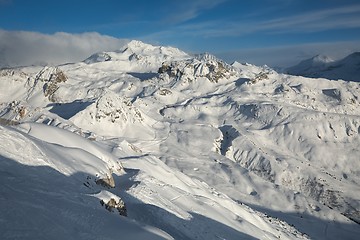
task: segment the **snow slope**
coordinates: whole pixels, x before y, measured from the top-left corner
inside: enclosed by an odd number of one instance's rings
[[[115,235],[127,239],[162,239],[171,237],[158,229],[139,224],[117,214],[109,212],[100,204],[99,200],[107,200],[108,197],[119,198],[107,189],[96,185],[94,181],[101,172],[107,172],[110,165],[105,163],[96,156],[86,151],[97,149],[97,147],[89,148],[90,143],[77,135],[61,129],[56,128],[49,131],[47,125],[35,126],[30,132],[40,138],[35,138],[23,132],[6,127],[0,126],[1,150],[0,161],[1,195],[0,200],[2,207],[0,213],[1,226],[0,231],[1,239],[114,239]],[[52,142],[59,136],[66,137],[67,140],[77,143],[77,147],[66,145],[60,145]],[[50,143],[42,139],[52,136]]]
[[[155,46],[141,42],[142,41],[132,40],[122,48],[115,52],[103,52],[94,54],[88,58],[84,60],[85,63],[90,64],[97,63],[97,66],[113,68],[115,65],[119,70],[119,68],[124,71],[143,72],[147,72],[156,71],[163,62],[168,61],[186,58],[189,58],[189,55],[182,51],[176,48],[171,47]]]
[[[280,74],[269,68],[237,63],[230,65],[209,54],[190,56],[177,49],[150,45],[135,40],[119,51],[95,54],[83,62],[54,67],[28,67],[0,71],[0,112],[1,134],[1,175],[6,183],[1,189],[3,196],[17,196],[14,204],[4,197],[0,200],[9,207],[0,211],[3,224],[0,231],[6,239],[15,239],[17,231],[12,226],[19,221],[20,213],[28,208],[19,208],[18,215],[11,215],[10,206],[20,205],[26,197],[31,207],[27,215],[35,216],[34,226],[41,227],[50,239],[53,235],[63,239],[76,233],[68,231],[61,236],[61,229],[76,229],[77,238],[113,238],[122,234],[128,239],[140,239],[136,234],[142,234],[141,239],[308,239],[357,239],[360,229],[360,184],[360,130],[360,83],[307,78]],[[99,202],[107,203],[111,198],[126,204],[127,218],[108,212]],[[31,219],[22,217],[24,233],[36,239],[38,232],[25,227]],[[96,184],[101,179],[113,180],[115,189]],[[97,232],[98,225],[107,226]],[[43,219],[54,219],[55,223]],[[50,231],[52,223],[56,228]],[[57,212],[49,211],[55,207]]]
[[[342,59],[336,61],[326,56],[318,55],[312,58],[305,60],[294,66],[287,68],[286,72],[293,75],[298,75],[307,77],[322,78],[337,80],[339,79],[359,82],[360,80],[359,76],[360,72],[359,64],[360,64],[360,52],[356,52],[349,55]]]

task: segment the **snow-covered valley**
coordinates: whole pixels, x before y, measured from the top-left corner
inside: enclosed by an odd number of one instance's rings
[[[137,41],[132,41],[118,51],[97,53],[82,62],[50,67],[26,67],[0,70],[0,177],[3,183],[1,187],[0,234],[2,239],[193,239],[357,239],[360,233],[360,88],[359,82],[316,79],[280,74],[270,68],[238,63],[228,64],[209,54],[191,56],[178,49],[150,45]]]

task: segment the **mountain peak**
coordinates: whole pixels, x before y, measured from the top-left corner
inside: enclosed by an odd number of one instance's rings
[[[349,61],[359,63],[360,61],[360,52],[355,52],[345,57],[342,61]]]
[[[359,75],[359,70],[357,66],[360,64],[360,52],[355,52],[342,59],[334,61],[334,60],[326,56],[322,55],[317,55],[309,59],[303,61],[296,65],[286,69],[287,73],[295,75],[299,75],[307,77],[313,77],[317,78],[321,77],[336,80],[340,79],[344,80],[353,81],[360,81],[358,77]]]
[[[175,48],[150,45],[137,41],[127,43],[126,51],[105,52],[95,55],[93,64],[75,63],[53,67],[30,67],[0,71],[0,168],[1,194],[12,198],[0,197],[2,228],[7,230],[5,238],[38,238],[41,227],[43,239],[70,238],[87,240],[89,235],[97,239],[113,239],[120,235],[125,239],[263,239],[357,239],[360,233],[359,191],[360,121],[360,85],[324,79],[312,79],[278,74],[266,66],[235,63],[236,69],[208,53],[190,56]],[[352,54],[350,63],[332,62],[309,73],[344,73],[359,76],[353,69],[359,71],[356,65],[359,54]],[[151,236],[135,226],[141,226],[158,235]],[[131,212],[126,220],[122,215],[126,205]],[[147,223],[160,229],[149,229]],[[4,127],[4,123],[17,126]],[[317,57],[320,62],[327,58]]]
[[[126,44],[125,45],[122,49],[124,51],[128,50],[129,49],[133,51],[140,50],[138,49],[154,48],[154,46],[150,44],[145,43],[139,40],[132,40]]]
[[[323,55],[319,54],[315,56],[310,59],[315,63],[327,63],[335,61],[331,58],[325,55]]]
[[[88,64],[99,63],[108,67],[113,68],[120,69],[125,72],[141,71],[156,72],[163,62],[191,58],[188,54],[174,47],[156,46],[149,44],[143,42],[138,40],[132,40],[125,45],[117,51],[109,52],[102,52],[94,54],[84,61],[84,62]]]
[[[132,40],[121,49],[120,52],[123,53],[142,55],[152,56],[155,55],[162,55],[166,57],[173,57],[177,58],[179,56],[183,57],[189,55],[177,48],[168,46],[159,46],[153,45],[137,40]]]

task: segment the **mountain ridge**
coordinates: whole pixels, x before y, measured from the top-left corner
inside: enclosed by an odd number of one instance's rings
[[[28,195],[36,196],[36,191],[42,191],[35,185],[34,192],[24,191],[24,194],[15,190],[25,186],[15,180],[21,177],[18,164],[46,166],[67,177],[70,173],[76,177],[60,178],[72,186],[69,195],[50,175],[27,175],[29,185],[40,182],[50,182],[47,189],[57,189],[64,202],[57,208],[65,213],[59,217],[48,211],[40,211],[39,223],[43,218],[56,218],[58,226],[68,228],[66,221],[70,219],[77,227],[79,239],[88,239],[86,225],[102,224],[101,219],[106,219],[108,233],[103,236],[91,231],[95,238],[120,234],[119,227],[130,237],[133,233],[119,223],[128,222],[100,204],[122,200],[126,206],[128,218],[137,226],[145,226],[137,229],[147,239],[254,239],[255,238],[284,239],[356,239],[360,231],[359,197],[360,168],[357,157],[360,154],[360,92],[358,82],[332,81],[322,78],[316,79],[281,74],[266,66],[236,63],[230,65],[207,53],[195,57],[171,48],[154,46],[135,41],[116,52],[106,52],[107,55],[94,55],[94,60],[52,67],[26,67],[0,71],[0,124],[13,121],[15,126],[1,126],[2,176],[8,187],[6,193],[22,199]],[[87,214],[96,216],[94,219],[83,215],[81,220],[68,213],[65,209],[75,209],[71,203],[80,198],[78,205]],[[6,210],[7,219],[2,219],[8,229],[8,239],[17,234],[11,226],[18,220]],[[115,189],[96,184],[96,179],[112,175]],[[40,206],[36,197],[29,199],[35,208],[30,208],[33,215]],[[56,190],[40,196],[51,199]],[[5,199],[0,199],[7,207],[12,205]],[[29,236],[37,236],[35,231],[28,232]],[[16,146],[24,146],[20,152]],[[46,206],[53,207],[51,200]],[[23,218],[25,224],[30,218]]]
[[[306,60],[301,61],[300,63],[294,66],[288,68],[284,71],[289,74],[315,78],[325,78],[335,80],[341,79],[342,80],[352,81],[359,82],[360,80],[357,76],[359,76],[360,70],[359,66],[360,62],[360,52],[355,52],[343,58],[338,60],[334,60],[326,56],[318,55]]]

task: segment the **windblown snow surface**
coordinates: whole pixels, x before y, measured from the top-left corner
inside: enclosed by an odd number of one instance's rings
[[[0,75],[0,180],[0,239],[280,239],[358,239],[360,232],[360,94],[359,83],[297,77],[278,73],[269,68],[237,63],[230,65],[208,54],[191,56],[175,48],[154,46],[131,40],[124,48],[114,52],[97,53],[82,62],[53,67],[29,67],[1,70]],[[105,205],[112,200],[125,203],[127,217]],[[99,184],[104,179],[110,180],[110,184]]]

